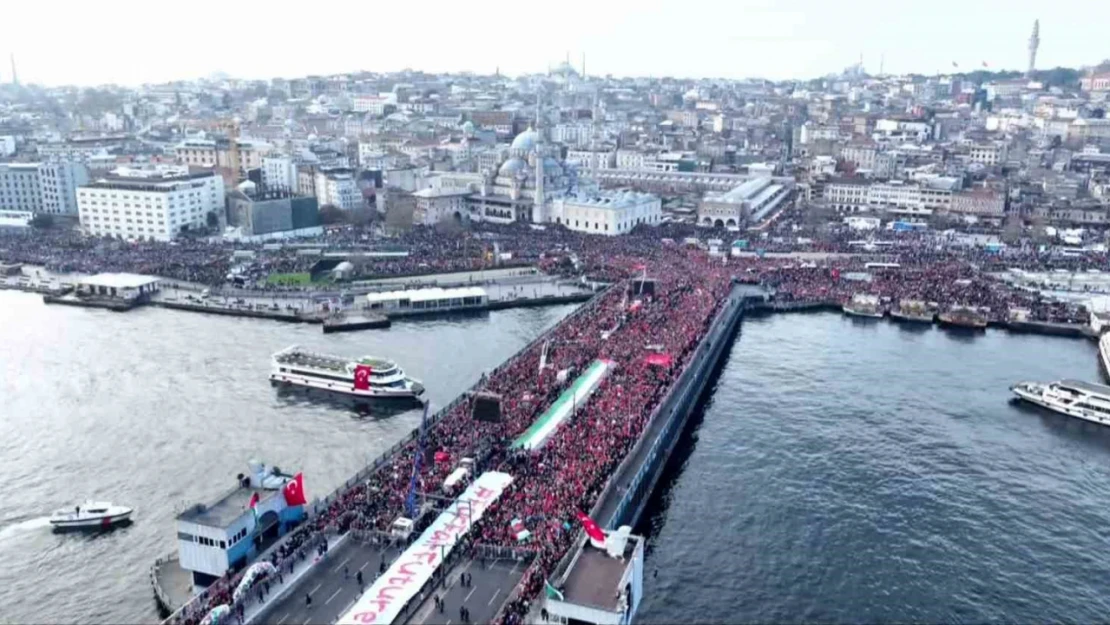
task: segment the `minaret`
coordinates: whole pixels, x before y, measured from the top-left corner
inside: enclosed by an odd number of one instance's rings
[[[582,54],[581,71],[581,77],[584,81],[586,77],[586,62],[585,58],[586,58],[584,51]]]
[[[541,92],[537,89],[536,117],[534,129],[537,139],[534,150],[535,158],[535,169],[536,185],[532,218],[533,223],[542,223],[544,219],[544,166],[543,135],[541,127]]]
[[[1026,78],[1032,79],[1035,66],[1036,57],[1039,45],[1039,19],[1034,21],[1032,33],[1029,40],[1028,47],[1029,56],[1028,59],[1028,66],[1026,74]]]
[[[19,85],[14,56],[14,52],[10,54],[11,70],[12,77],[11,84],[15,86]]]

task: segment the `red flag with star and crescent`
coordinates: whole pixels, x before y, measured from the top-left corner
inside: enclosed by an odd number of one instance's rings
[[[357,390],[369,390],[372,371],[372,367],[362,364],[357,364],[354,373],[354,388]]]
[[[303,473],[297,473],[292,479],[284,485],[282,492],[287,505],[292,506],[300,506],[307,504],[307,499],[304,491],[303,478]]]
[[[598,524],[587,515],[580,511],[576,511],[576,517],[583,526],[593,545],[598,548],[604,548],[606,538],[604,533]]]

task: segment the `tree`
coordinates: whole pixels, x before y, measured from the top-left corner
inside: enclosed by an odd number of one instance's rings
[[[54,218],[51,214],[39,213],[34,215],[30,223],[33,228],[40,229],[51,229],[55,224]]]
[[[328,204],[320,207],[319,211],[322,224],[327,225],[341,223],[343,223],[347,220],[343,210],[334,205]]]

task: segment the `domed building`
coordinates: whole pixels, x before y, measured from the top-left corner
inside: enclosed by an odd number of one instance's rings
[[[504,223],[517,222],[542,223],[548,221],[549,204],[552,199],[566,194],[575,181],[574,171],[561,161],[558,147],[545,145],[541,133],[530,126],[514,138],[510,145],[507,158],[494,170],[483,172],[481,191],[470,198],[470,214],[472,219]]]

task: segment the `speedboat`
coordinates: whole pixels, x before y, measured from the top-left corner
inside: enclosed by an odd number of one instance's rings
[[[81,505],[57,510],[50,518],[50,522],[55,530],[85,530],[104,529],[130,521],[133,509],[128,507],[114,505],[110,503],[88,501]]]

